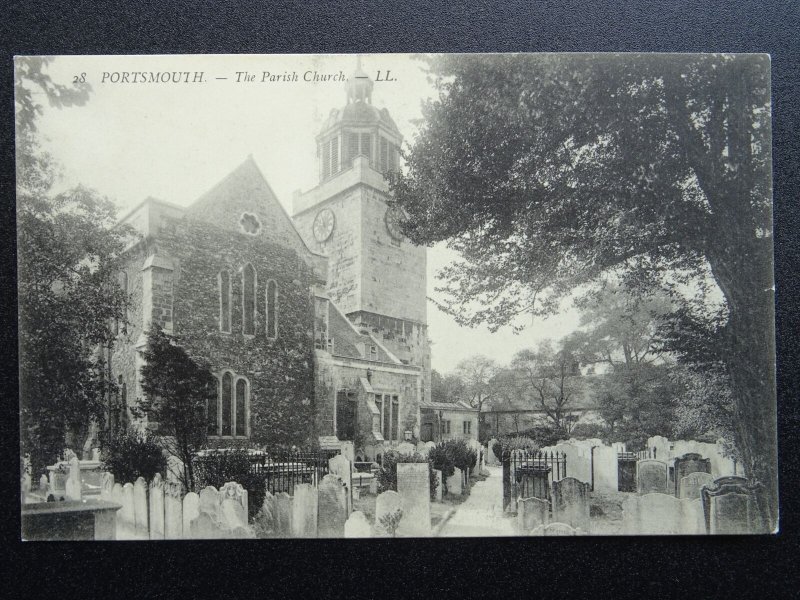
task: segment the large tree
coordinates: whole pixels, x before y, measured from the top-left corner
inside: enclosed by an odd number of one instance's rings
[[[15,61],[15,79],[19,332],[21,452],[30,454],[34,473],[55,460],[69,438],[66,433],[73,432],[73,444],[83,443],[76,435],[85,431],[91,419],[102,421],[111,384],[106,376],[102,353],[97,349],[111,345],[114,337],[108,323],[123,317],[126,299],[118,284],[119,259],[128,231],[116,225],[116,209],[112,203],[82,186],[55,194],[53,188],[58,179],[58,166],[50,155],[41,148],[36,118],[44,111],[37,98],[46,98],[52,108],[79,106],[89,99],[89,86],[66,86],[53,82],[47,73],[48,58],[19,56]]]
[[[167,451],[181,460],[184,468],[183,481],[187,489],[194,489],[195,482],[192,459],[196,452],[202,448],[207,439],[209,405],[217,398],[217,381],[207,364],[196,360],[171,336],[156,327],[148,331],[148,343],[143,355],[145,364],[140,368],[142,388],[145,395],[134,410],[136,415],[142,417],[146,415],[151,427],[155,429]]]
[[[772,274],[770,68],[767,56],[626,54],[622,55],[471,55],[435,57],[429,64],[440,95],[423,107],[423,125],[407,157],[407,172],[390,178],[396,199],[409,215],[403,231],[416,244],[446,243],[464,258],[443,271],[445,305],[462,324],[488,323],[492,328],[508,324],[519,314],[555,312],[564,295],[612,270],[631,289],[664,288],[679,297],[682,285],[713,281],[724,297],[724,320],[721,327],[707,327],[705,332],[720,349],[736,405],[736,440],[747,474],[765,485],[767,494],[761,510],[774,527],[777,516],[777,458],[774,368],[774,294]]]

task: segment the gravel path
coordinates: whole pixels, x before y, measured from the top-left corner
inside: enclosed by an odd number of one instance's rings
[[[502,505],[502,468],[488,466],[489,477],[474,484],[469,497],[457,507],[455,512],[441,530],[438,537],[488,537],[511,536],[517,535],[513,517],[503,516]]]

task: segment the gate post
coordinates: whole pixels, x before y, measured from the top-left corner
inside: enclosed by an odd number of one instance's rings
[[[503,506],[503,510],[505,511],[511,502],[511,480],[510,473],[511,467],[510,463],[511,459],[510,452],[503,450],[501,459],[502,469]]]

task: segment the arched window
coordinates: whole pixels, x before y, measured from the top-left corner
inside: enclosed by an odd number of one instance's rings
[[[220,391],[219,382],[217,382],[216,394],[209,399],[207,414],[207,431],[208,435],[219,435],[219,407]]]
[[[221,429],[220,433],[223,437],[232,435],[232,416],[231,412],[232,404],[232,396],[233,378],[230,372],[223,373],[222,382],[221,407]]]
[[[242,275],[243,289],[243,333],[246,335],[255,335],[255,317],[256,305],[255,301],[256,281],[256,273],[252,265],[248,264],[244,267]]]
[[[267,284],[266,293],[266,333],[269,338],[276,338],[278,330],[277,325],[277,312],[278,294],[277,285],[274,280],[269,280]]]
[[[230,275],[228,271],[221,270],[218,277],[219,285],[219,290],[220,312],[219,323],[220,331],[226,333],[231,333],[231,288]]]
[[[246,408],[247,382],[241,378],[236,381],[235,398],[235,436],[246,436]]]

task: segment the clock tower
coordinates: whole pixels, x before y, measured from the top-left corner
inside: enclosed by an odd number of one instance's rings
[[[401,210],[394,205],[384,174],[400,168],[400,147],[403,138],[387,109],[373,105],[373,80],[361,69],[360,63],[345,85],[346,101],[344,107],[332,109],[316,138],[319,180],[317,186],[307,192],[295,194],[293,201],[294,222],[310,249],[328,256],[327,296],[358,330],[368,332],[404,364],[421,367],[423,375],[422,393],[423,399],[430,399],[430,356],[427,331],[426,249],[412,244],[402,236],[398,226]]]

